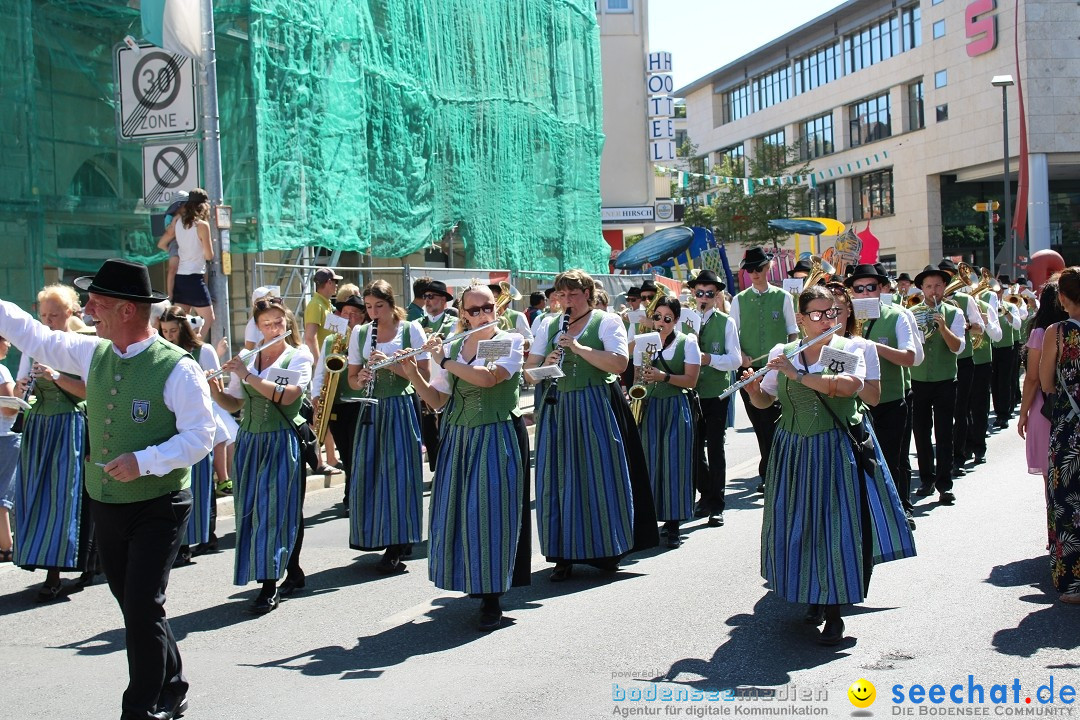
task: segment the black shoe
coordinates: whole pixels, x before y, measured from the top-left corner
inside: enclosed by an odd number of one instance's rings
[[[707,524],[710,527],[721,527],[725,524],[723,512],[720,512],[709,516]]]
[[[174,716],[169,715],[167,711],[148,711],[124,710],[121,716],[121,720],[170,720]]]
[[[262,615],[268,614],[277,608],[279,603],[278,593],[275,588],[275,592],[271,595],[260,593],[251,605],[250,610],[253,614]]]
[[[411,558],[413,554],[413,543],[408,543],[403,546],[401,552],[401,557],[407,558]]]
[[[934,483],[923,483],[918,490],[915,491],[915,494],[919,496],[926,497],[933,495],[934,491]]]
[[[279,597],[288,597],[293,595],[298,591],[306,587],[306,575],[301,571],[298,576],[287,575],[286,579],[283,581],[278,590]]]
[[[58,580],[56,585],[43,584],[39,590],[35,597],[35,602],[40,603],[50,602],[57,599],[62,593],[63,589],[62,583]]]
[[[973,465],[980,465],[986,463],[985,452],[980,454],[975,454],[973,461]]]
[[[677,524],[676,525],[667,527],[667,537],[666,546],[671,549],[675,549],[681,546],[681,542],[680,531]]]
[[[939,503],[945,505],[953,505],[955,502],[955,497],[953,493],[949,491],[942,491],[939,495]]]
[[[966,476],[967,472],[964,468],[960,467],[954,467],[951,472],[952,477],[957,478],[961,477]]]
[[[173,568],[177,568],[192,564],[192,554],[189,546],[184,545],[180,548],[174,561]]]
[[[763,494],[765,493],[765,486],[764,481],[760,482],[756,489],[757,494],[758,493]]]
[[[179,698],[161,703],[158,708],[158,713],[166,713],[165,717],[171,720],[182,717],[188,711],[188,702],[186,695]]]
[[[376,566],[376,570],[380,573],[386,575],[390,575],[405,570],[405,564],[401,562],[399,552],[395,546],[387,549]]]
[[[915,530],[916,526],[911,510],[905,509],[905,517],[910,530]]]
[[[95,571],[89,570],[80,574],[77,579],[73,583],[74,587],[81,588],[91,585],[95,582],[97,574]]]
[[[694,518],[701,518],[709,516],[710,514],[709,510],[706,505],[703,501],[699,501],[695,506],[694,511]]]
[[[818,604],[810,604],[808,607],[803,619],[804,623],[815,626],[820,626],[824,621],[824,609],[822,605]]]
[[[495,598],[483,598],[480,613],[480,619],[478,625],[478,630],[482,632],[490,632],[497,629],[501,626],[503,616],[499,600],[496,596]]]
[[[557,563],[549,578],[551,582],[561,582],[569,579],[572,575],[572,571],[573,565],[570,563]]]
[[[836,645],[843,641],[845,628],[843,620],[839,620],[827,622],[818,639],[818,643],[822,645],[831,646]]]

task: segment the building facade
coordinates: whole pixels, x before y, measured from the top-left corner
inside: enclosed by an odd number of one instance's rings
[[[768,144],[794,146],[814,170],[840,170],[819,180],[809,195],[807,213],[870,226],[881,242],[881,259],[898,270],[915,270],[947,254],[985,265],[989,254],[987,214],[973,211],[976,201],[1004,201],[1004,140],[1002,88],[990,84],[995,76],[1011,75],[1022,81],[1029,147],[1028,246],[1017,241],[1017,256],[1052,246],[1070,263],[1080,262],[1080,128],[1074,120],[1080,112],[1080,22],[1075,1],[1027,0],[1018,7],[992,0],[852,0],[675,92],[686,101],[688,136],[714,168],[728,158],[737,168]],[[1020,150],[1020,107],[1016,86],[1006,87],[1011,197],[1016,203]],[[1004,207],[994,231],[998,264],[1006,265],[1012,248],[1004,245]]]

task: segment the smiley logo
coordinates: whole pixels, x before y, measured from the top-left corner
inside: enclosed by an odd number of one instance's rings
[[[873,704],[876,697],[876,690],[873,684],[864,679],[859,679],[852,684],[848,689],[848,697],[853,706],[860,708],[866,708]]]

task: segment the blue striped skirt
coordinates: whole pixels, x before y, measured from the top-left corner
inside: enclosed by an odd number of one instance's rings
[[[875,478],[864,478],[858,470],[848,437],[840,428],[806,438],[777,427],[768,468],[761,545],[761,572],[771,589],[786,600],[798,603],[847,604],[862,602],[868,580],[864,569],[863,532],[874,533],[873,564],[914,555],[914,545],[894,488],[890,497],[880,490],[892,483],[884,480],[880,469]],[[879,533],[876,521],[893,516],[894,530]],[[861,506],[865,494],[872,526],[864,529]],[[878,449],[879,467],[885,467]],[[895,520],[897,512],[903,530]]]
[[[377,550],[392,545],[420,542],[422,538],[423,477],[420,426],[416,403],[412,394],[380,399],[379,404],[368,409],[372,424],[357,424],[349,497],[350,509],[350,547],[359,550]]]
[[[517,434],[511,420],[472,428],[451,425],[445,428],[439,451],[430,504],[428,577],[438,588],[474,594],[506,592],[511,584],[522,516],[523,471]]]
[[[236,545],[234,583],[240,586],[252,581],[273,580],[282,578],[293,549],[302,515],[304,476],[303,464],[296,435],[292,430],[285,428],[267,433],[253,433],[240,429],[237,434],[235,461],[237,475],[234,487],[234,504],[236,519]]]
[[[873,534],[873,560],[874,564],[915,556],[916,554],[913,534],[908,526],[905,513],[892,477],[885,461],[868,413],[865,413],[862,427],[873,437],[878,471],[868,478],[865,485],[867,494],[870,521]]]
[[[190,489],[192,497],[192,509],[189,516],[184,544],[189,545],[195,545],[209,542],[210,530],[211,508],[215,502],[212,461],[214,456],[212,451],[202,460],[191,467]]]
[[[693,515],[695,457],[694,452],[694,427],[687,395],[681,394],[665,398],[649,398],[640,430],[652,487],[657,520],[662,521],[691,519]]]
[[[15,524],[17,531],[14,542],[14,563],[26,569],[43,568],[66,570],[83,570],[86,548],[79,546],[83,520],[84,472],[82,460],[85,441],[85,417],[79,411],[54,415],[28,414],[24,427],[15,494]]]
[[[543,406],[540,411],[536,445],[536,502],[541,550],[547,557],[569,560],[585,560],[620,556],[630,551],[634,544],[634,505],[623,442],[612,408],[608,388],[602,384],[568,392],[558,391],[556,404]]]

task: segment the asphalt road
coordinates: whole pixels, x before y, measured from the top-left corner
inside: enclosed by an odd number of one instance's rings
[[[265,618],[245,612],[258,588],[232,586],[231,518],[218,527],[224,551],[173,572],[167,606],[191,685],[190,718],[580,718],[647,715],[885,716],[919,712],[1070,710],[1070,705],[1040,705],[1033,693],[1053,675],[1057,694],[1063,684],[1080,685],[1080,609],[1056,602],[1049,579],[1041,479],[1026,474],[1023,444],[1013,426],[992,436],[987,463],[957,482],[955,507],[918,499],[917,557],[877,567],[867,602],[848,613],[848,639],[836,648],[818,647],[798,608],[767,594],[758,570],[762,496],[755,494],[756,446],[741,409],[736,432],[729,432],[729,507],[726,527],[711,530],[698,520],[687,527],[683,547],[635,556],[614,576],[585,568],[563,584],[552,584],[534,539],[533,584],[506,594],[504,628],[486,635],[475,630],[479,601],[440,591],[428,581],[422,546],[404,574],[386,578],[373,571],[378,554],[351,551],[338,487],[308,493],[306,508],[307,533],[303,554],[308,589]],[[43,576],[0,565],[0,714],[12,718],[116,717],[126,676],[120,613],[103,582],[42,607],[32,601]],[[959,694],[966,703],[968,677],[986,693],[985,706],[892,702],[893,685],[943,685],[964,684]],[[876,702],[867,710],[855,710],[845,693],[861,677],[877,686]],[[1009,705],[990,705],[993,684],[1007,684]],[[691,701],[633,700],[653,694],[686,692]],[[1014,704],[1013,679],[1021,684]]]

